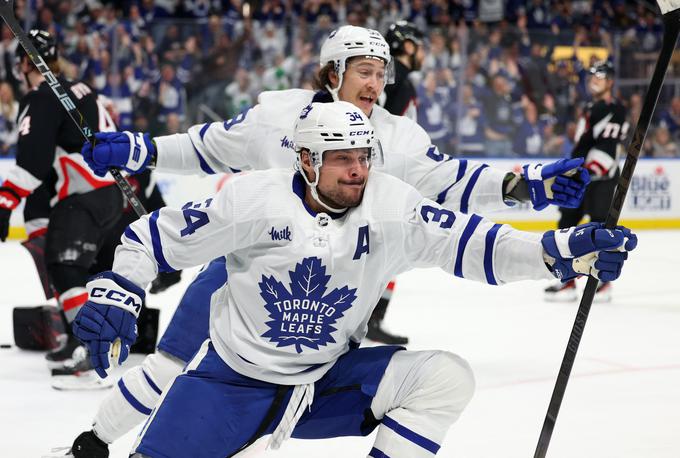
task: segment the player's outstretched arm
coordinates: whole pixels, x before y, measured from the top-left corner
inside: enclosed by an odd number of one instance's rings
[[[547,164],[530,164],[524,165],[521,175],[523,182],[509,183],[504,192],[512,200],[530,200],[534,209],[538,211],[542,210],[551,204],[570,208],[576,208],[581,204],[587,185],[591,182],[589,174],[583,166],[583,158],[575,159],[563,159]]]
[[[136,132],[122,131],[124,132],[100,132],[95,134],[95,143],[94,148],[89,141],[84,143],[81,153],[89,167],[99,176],[104,176],[111,167],[122,169],[132,174],[146,170],[151,160],[156,154],[155,144],[148,134]]]
[[[628,252],[633,250],[637,245],[637,237],[629,229],[619,225],[614,229],[606,229],[602,223],[589,223],[556,231],[548,231],[543,234],[542,243],[545,253],[544,258],[554,276],[563,281],[567,281],[580,275],[589,275],[603,281],[613,281],[620,276],[622,267],[628,256]]]
[[[240,171],[263,168],[258,161],[260,150],[258,141],[253,141],[253,137],[261,136],[261,131],[258,127],[258,106],[244,111],[228,121],[194,125],[185,133],[162,136],[151,138],[147,133],[131,132],[97,133],[95,147],[86,142],[80,152],[89,166],[96,174],[103,176],[110,167],[122,169],[133,174],[154,166],[158,171],[180,174],[195,174],[200,175],[220,173],[236,173]]]
[[[137,336],[136,323],[145,295],[143,290],[127,279],[111,271],[106,271],[95,276],[87,284],[89,299],[78,313],[73,323],[73,331],[75,336],[87,346],[93,367],[99,376],[103,378],[107,377],[107,371],[112,363],[109,356],[112,346],[116,340],[120,339],[120,353],[115,363],[121,364],[128,358],[129,350]]]
[[[549,231],[541,235],[517,230],[508,225],[496,224],[476,214],[466,214],[450,211],[425,198],[411,211],[406,211],[405,225],[401,226],[410,243],[404,245],[406,258],[409,266],[439,266],[458,277],[498,285],[521,280],[557,277],[565,281],[580,275],[589,275],[604,281],[612,281],[618,277],[630,251],[637,246],[637,237],[628,228],[620,227],[607,231],[601,223],[592,223],[558,231]],[[395,246],[394,253],[399,252]]]

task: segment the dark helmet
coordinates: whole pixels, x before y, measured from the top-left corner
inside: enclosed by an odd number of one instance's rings
[[[44,30],[32,29],[27,35],[29,39],[33,44],[46,63],[54,62],[58,58],[56,41],[51,34]],[[17,47],[16,56],[18,61],[27,54],[20,44]]]
[[[611,61],[603,60],[604,61],[599,61],[593,64],[589,71],[591,74],[601,78],[613,79],[615,74],[614,67]]]
[[[411,41],[417,45],[421,45],[423,41],[424,35],[414,24],[404,20],[400,20],[390,26],[385,36],[385,39],[390,47],[390,51],[392,55],[400,55],[404,53],[404,43],[407,41]]]

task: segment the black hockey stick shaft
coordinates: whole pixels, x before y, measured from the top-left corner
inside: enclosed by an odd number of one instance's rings
[[[666,71],[680,31],[680,10],[675,10],[662,16],[664,27],[662,47],[644,101],[640,116],[631,141],[628,147],[626,159],[611,203],[605,223],[606,228],[614,228],[617,224],[632,177],[663,83]],[[545,458],[551,437],[586,323],[598,283],[594,277],[589,277],[577,313],[576,317],[553,391],[535,452],[534,458]]]
[[[55,95],[59,100],[85,139],[94,146],[95,140],[94,134],[83,116],[56,77],[45,62],[18,22],[14,14],[13,0],[0,0],[0,15],[17,39],[33,63],[43,76]],[[129,202],[136,214],[141,217],[147,213],[141,202],[134,192],[128,181],[123,177],[119,170],[110,167],[109,172]]]

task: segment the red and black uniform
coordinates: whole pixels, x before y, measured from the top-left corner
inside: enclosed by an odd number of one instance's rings
[[[593,222],[603,222],[606,218],[610,203],[618,180],[619,172],[617,157],[618,145],[624,142],[628,133],[629,126],[626,120],[626,111],[624,106],[614,99],[609,102],[602,100],[588,104],[583,115],[578,121],[576,136],[576,144],[572,152],[572,158],[584,157],[585,161],[584,167],[590,172],[592,181],[587,189],[581,205],[577,208],[560,208],[561,216],[558,224],[559,228],[564,228],[577,225],[584,215],[588,214]]]
[[[397,59],[394,60],[395,70],[395,80],[394,84],[386,85],[384,91],[386,98],[384,104],[384,108],[392,114],[401,116],[405,116],[417,122],[417,93],[412,83],[407,75],[412,71]]]
[[[48,273],[69,322],[87,297],[84,287],[88,276],[88,270],[111,229],[121,217],[123,206],[123,197],[111,177],[99,178],[91,171],[84,161],[80,153],[84,139],[77,127],[45,81],[26,94],[20,102],[18,125],[19,134],[16,164],[9,173],[3,185],[7,195],[19,197],[14,205],[4,207],[10,210],[15,208],[19,200],[28,197],[43,184],[49,196],[51,209],[49,216],[45,254]],[[83,82],[72,82],[59,78],[61,84],[84,117],[88,125],[96,131],[113,130],[115,126],[103,106],[97,103],[97,93]]]

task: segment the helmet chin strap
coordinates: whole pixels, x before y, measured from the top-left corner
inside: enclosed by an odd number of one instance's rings
[[[338,93],[341,86],[342,80],[342,76],[340,76],[339,81],[338,87],[334,89],[329,85],[328,84],[325,86],[327,90],[331,95],[333,99],[335,102],[339,101],[339,97]]]
[[[335,102],[340,101],[339,96],[339,91],[342,85],[343,80],[343,76],[346,69],[346,63],[342,62],[335,65],[335,71],[338,78],[338,83],[336,88],[334,89],[328,84],[324,85],[332,97]]]
[[[328,205],[321,200],[318,194],[317,190],[317,186],[319,178],[320,170],[320,166],[316,165],[314,167],[315,175],[315,179],[313,183],[308,180],[306,173],[303,169],[301,172],[304,180],[310,187],[311,194],[314,200],[323,207],[328,210],[334,213],[341,213],[347,210],[347,207],[341,208],[335,208]]]

